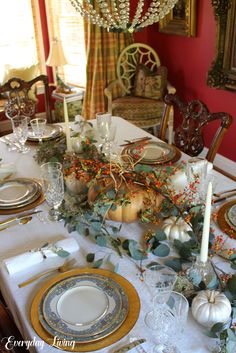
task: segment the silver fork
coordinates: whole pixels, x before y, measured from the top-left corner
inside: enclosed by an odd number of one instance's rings
[[[8,146],[9,151],[16,150],[20,152],[22,151],[22,148],[20,144],[14,141],[8,136],[4,136],[4,138],[9,147]]]

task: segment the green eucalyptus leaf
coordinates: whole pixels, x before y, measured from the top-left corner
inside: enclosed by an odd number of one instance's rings
[[[116,194],[115,190],[110,190],[106,192],[107,197],[110,199],[114,200],[116,198]]]
[[[210,331],[214,333],[218,333],[222,331],[224,329],[225,325],[224,323],[220,322],[219,322],[215,324],[211,327]]]
[[[93,262],[93,266],[91,267],[96,268],[100,268],[103,262],[103,261],[102,257],[101,259],[99,259]]]
[[[167,260],[163,263],[167,266],[171,268],[175,271],[178,272],[182,270],[182,264],[180,259],[178,258],[173,258],[168,260]]]
[[[93,253],[88,253],[86,256],[86,261],[90,263],[92,263],[93,262],[95,258],[95,254]]]
[[[127,251],[129,250],[129,240],[127,239],[125,240],[124,240],[122,244],[122,248]]]
[[[226,287],[233,296],[236,295],[236,276],[234,275],[232,275],[232,277],[228,279],[226,286]]]
[[[129,243],[129,250],[131,257],[135,260],[142,260],[146,258],[146,255],[144,255],[143,251],[138,248],[138,243],[136,241],[132,240],[130,240]]]
[[[106,247],[107,245],[107,241],[105,236],[101,235],[95,237],[96,241],[97,244],[102,247]]]
[[[214,332],[209,331],[205,330],[203,331],[205,335],[211,338],[218,338],[218,335]]]
[[[235,353],[236,349],[236,343],[234,341],[228,340],[230,341],[227,341],[226,345],[226,349],[227,353]]]
[[[136,164],[134,170],[136,170],[134,171],[138,173],[143,172],[149,173],[153,171],[153,168],[150,166],[143,164]]]
[[[216,275],[214,275],[210,282],[206,285],[207,289],[216,289],[218,287],[219,283],[219,281]]]
[[[236,336],[235,332],[231,329],[227,329],[227,332],[229,340],[232,340],[230,341],[236,342]]]
[[[196,286],[200,286],[198,285],[200,284],[202,279],[200,274],[196,271],[192,270],[193,271],[189,271],[188,276],[189,280]]]
[[[56,250],[55,253],[60,257],[65,258],[69,256],[71,254],[69,252],[62,249],[58,249],[60,250]]]
[[[170,249],[168,245],[164,244],[161,244],[159,245],[152,251],[154,255],[161,257],[164,257],[169,255]]]
[[[191,249],[188,245],[184,245],[187,243],[183,243],[183,245],[179,251],[179,253],[181,257],[182,258],[186,260],[187,260],[191,257],[192,253],[191,254]]]
[[[163,267],[160,263],[153,261],[146,265],[146,268],[150,269],[152,269],[150,268],[155,267],[155,269],[158,269],[159,267],[162,268]]]
[[[158,241],[162,241],[167,239],[166,234],[162,229],[158,229],[155,233],[154,235],[155,237]]]

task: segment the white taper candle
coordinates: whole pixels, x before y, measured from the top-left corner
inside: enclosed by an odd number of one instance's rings
[[[204,218],[203,229],[201,245],[200,256],[200,261],[205,263],[206,261],[207,263],[208,255],[209,235],[210,229],[211,208],[212,194],[212,184],[213,183],[209,182],[207,192],[205,209]]]
[[[65,97],[64,98],[63,103],[64,113],[65,129],[66,137],[66,141],[67,151],[70,152],[72,151],[72,148],[70,136],[70,132],[69,121],[68,114],[67,105]]]

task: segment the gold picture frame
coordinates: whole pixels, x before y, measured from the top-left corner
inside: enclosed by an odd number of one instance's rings
[[[212,87],[225,90],[236,91],[236,23],[235,19],[236,13],[236,0],[230,0],[216,1],[212,0],[212,4],[214,11],[216,22],[217,29],[216,50],[216,55],[214,60],[208,72],[207,84]]]
[[[165,33],[185,36],[190,37],[196,37],[196,0],[179,0],[172,10],[159,22],[159,32]]]

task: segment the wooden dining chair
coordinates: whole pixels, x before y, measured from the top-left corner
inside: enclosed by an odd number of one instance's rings
[[[172,105],[179,110],[180,114],[183,118],[181,124],[175,129],[174,140],[174,144],[182,151],[191,156],[196,156],[200,154],[205,146],[203,132],[204,127],[213,121],[219,120],[220,124],[214,136],[206,156],[207,161],[213,162],[219,147],[223,139],[233,120],[232,116],[224,112],[210,113],[206,105],[201,100],[193,100],[187,103],[182,100],[181,98],[174,94],[168,94],[164,97],[165,107],[160,129],[159,139],[165,140],[166,132],[168,124],[169,114],[168,115],[169,110]]]
[[[49,124],[53,122],[52,114],[50,106],[49,84],[47,75],[40,75],[29,81],[25,81],[19,78],[15,77],[10,79],[4,84],[0,88],[0,95],[6,98],[6,101],[4,109],[5,114],[9,119],[15,116],[24,115],[29,117],[33,117],[37,111],[37,105],[38,101],[34,93],[35,91],[35,85],[39,82],[43,83],[44,89],[44,94],[46,117]]]
[[[29,352],[23,344],[24,340],[15,324],[13,319],[2,297],[1,292],[0,295],[0,352],[3,353],[11,352],[12,353],[24,353]],[[7,342],[9,337],[11,337],[9,345],[6,345]],[[20,343],[19,345],[15,344],[15,346],[14,347],[14,342],[18,343],[19,341]],[[20,346],[21,343],[22,346]]]

